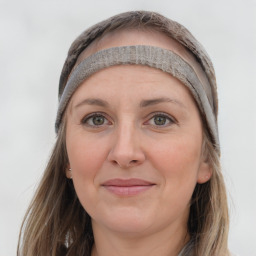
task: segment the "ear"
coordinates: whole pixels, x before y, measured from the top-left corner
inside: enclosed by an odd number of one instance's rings
[[[72,171],[70,167],[70,165],[68,165],[66,169],[66,176],[68,179],[72,179]]]
[[[197,181],[200,184],[202,184],[210,180],[210,179],[212,175],[212,168],[208,162],[207,160],[202,160],[199,167]]]

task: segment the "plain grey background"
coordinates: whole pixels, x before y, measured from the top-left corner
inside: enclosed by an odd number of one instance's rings
[[[57,106],[57,96],[58,80],[67,51],[74,38],[88,27],[108,17],[121,12],[140,9],[156,11],[186,26],[206,48],[213,61],[217,76],[219,95],[219,125],[222,154],[222,164],[228,190],[231,220],[229,247],[235,254],[243,256],[256,256],[256,144],[256,18],[256,0],[176,0],[125,0],[96,0],[92,1],[84,0],[54,0],[50,1],[26,0],[0,0],[0,142],[0,256],[8,256],[15,255],[19,229],[22,219],[44,169],[55,140],[54,123]]]

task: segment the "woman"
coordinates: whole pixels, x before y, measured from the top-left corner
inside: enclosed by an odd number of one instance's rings
[[[229,255],[227,247],[228,227],[229,222],[225,187],[219,164],[220,151],[218,138],[217,119],[218,105],[215,75],[211,61],[204,49],[194,37],[183,26],[156,13],[140,11],[120,14],[89,28],[74,41],[70,49],[60,78],[59,91],[59,105],[56,122],[57,141],[40,185],[25,217],[18,247],[18,255],[99,255],[194,255],[198,256],[215,255]]]

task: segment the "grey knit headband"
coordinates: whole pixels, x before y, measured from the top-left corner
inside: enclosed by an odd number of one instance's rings
[[[74,69],[69,78],[62,94],[59,100],[59,104],[55,126],[56,133],[57,133],[61,122],[62,116],[72,95],[82,82],[91,75],[107,67],[118,65],[136,64],[143,65],[159,69],[170,74],[179,80],[189,89],[197,103],[200,111],[207,123],[208,129],[213,141],[214,146],[219,150],[219,143],[217,123],[214,115],[213,106],[209,99],[212,99],[212,95],[207,97],[205,88],[209,88],[210,84],[202,85],[193,68],[178,55],[169,50],[168,50],[153,46],[139,45],[133,46],[124,46],[111,48],[102,50],[86,58]]]

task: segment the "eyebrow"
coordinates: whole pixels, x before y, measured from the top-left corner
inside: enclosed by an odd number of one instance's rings
[[[87,98],[89,99],[85,99],[81,102],[76,105],[75,108],[77,108],[83,105],[95,105],[103,107],[108,107],[109,105],[110,104],[106,101],[98,98]]]
[[[141,101],[140,106],[141,108],[150,106],[158,104],[167,102],[168,103],[173,103],[178,105],[184,108],[185,108],[185,105],[179,101],[178,100],[165,97],[161,97],[161,98],[150,99]]]
[[[160,97],[162,98],[156,98],[152,99],[144,100],[141,101],[139,106],[142,108],[150,106],[155,105],[162,103],[173,103],[185,108],[185,105],[183,104],[179,101],[178,100],[165,97]],[[89,99],[85,99],[76,105],[75,108],[78,108],[82,106],[83,105],[94,105],[104,107],[109,107],[109,103],[107,101],[97,98],[87,98]]]

